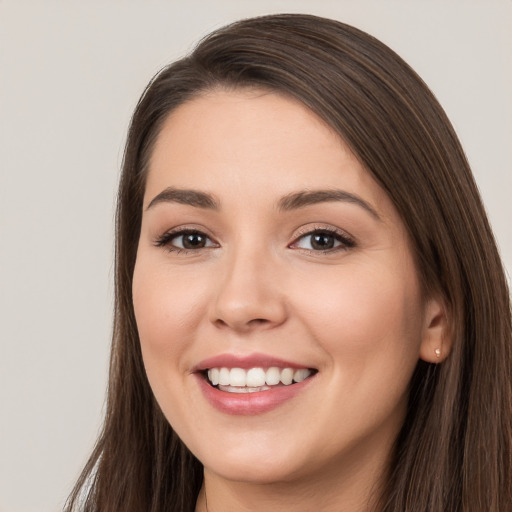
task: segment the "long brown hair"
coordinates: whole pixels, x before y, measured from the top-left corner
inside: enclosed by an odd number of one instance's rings
[[[145,175],[152,148],[163,121],[175,107],[212,88],[262,87],[296,98],[328,123],[342,138],[392,199],[408,231],[425,292],[442,296],[448,308],[453,346],[449,359],[438,365],[419,361],[411,383],[408,415],[395,445],[394,457],[379,505],[380,512],[503,512],[512,506],[512,334],[510,300],[504,273],[488,221],[462,148],[444,112],[423,81],[390,49],[366,33],[339,22],[307,15],[274,15],[240,21],[217,31],[202,40],[192,54],[162,70],[148,85],[136,108],[128,134],[118,198],[117,220],[115,316],[106,417],[100,438],[65,508],[93,512],[192,511],[202,482],[202,466],[176,436],[154,400],[144,369],[132,304],[131,287],[141,220]]]

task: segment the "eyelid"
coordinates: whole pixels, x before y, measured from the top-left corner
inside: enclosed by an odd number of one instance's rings
[[[293,248],[311,253],[331,253],[352,248],[356,246],[356,242],[353,236],[341,229],[330,225],[315,224],[301,227],[293,236],[293,240],[288,247]],[[341,243],[341,245],[330,249],[322,250],[307,249],[298,247],[292,247],[295,245],[304,237],[313,235],[316,233],[327,233],[337,238]]]
[[[177,253],[186,252],[198,252],[202,249],[208,249],[218,247],[220,246],[213,236],[208,233],[208,230],[201,226],[193,225],[180,225],[182,226],[177,226],[166,231],[160,235],[156,236],[152,243],[156,247],[166,248],[168,251]],[[174,239],[192,233],[196,233],[204,236],[213,243],[207,246],[194,249],[183,248],[172,245],[171,242]]]
[[[321,224],[305,225],[298,229],[293,236],[293,240],[287,247],[311,253],[321,254],[334,253],[338,251],[347,250],[356,246],[356,242],[353,236],[341,229],[331,225]],[[220,247],[220,245],[204,226],[192,225],[180,225],[172,228],[157,236],[153,241],[153,246],[165,248],[169,251],[179,253],[183,252],[190,253],[196,253],[203,249],[208,249]],[[313,235],[317,233],[327,233],[337,239],[340,244],[335,247],[323,250],[319,249],[309,249],[301,247],[297,247],[298,242],[305,237]],[[195,249],[181,247],[171,244],[172,240],[190,233],[197,233],[207,238],[211,243],[203,247],[193,248]]]

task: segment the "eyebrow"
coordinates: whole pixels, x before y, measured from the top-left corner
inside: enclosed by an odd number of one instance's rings
[[[158,204],[165,202],[173,202],[205,209],[218,210],[219,208],[219,204],[211,194],[195,190],[183,189],[177,189],[173,187],[168,187],[153,198],[145,210],[148,210]]]
[[[367,202],[358,196],[354,194],[338,189],[331,189],[329,190],[316,190],[312,191],[306,190],[289,194],[281,198],[278,202],[277,206],[280,211],[290,211],[325,202],[345,202],[355,204],[361,207],[371,214],[374,218],[380,221],[381,219],[375,209]],[[159,203],[172,202],[210,210],[220,210],[219,202],[212,195],[208,193],[190,189],[179,189],[172,187],[168,187],[153,198],[145,210],[148,210]]]
[[[289,194],[283,197],[278,203],[278,208],[282,211],[287,211],[299,209],[308,206],[325,202],[342,202],[351,203],[360,206],[372,215],[376,220],[382,220],[376,210],[366,201],[354,194],[338,189],[330,189],[328,190],[319,190],[309,191],[307,190]]]

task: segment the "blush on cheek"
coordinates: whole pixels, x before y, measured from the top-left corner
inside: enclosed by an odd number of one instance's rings
[[[168,313],[162,308],[162,304],[156,304],[153,308],[151,302],[145,302],[143,306],[136,308],[135,313],[137,325],[140,341],[143,351],[149,352],[156,355],[164,360],[172,359],[180,353],[180,339],[182,343],[186,343],[186,339],[178,332]]]
[[[308,289],[311,293],[304,299],[303,311],[307,311],[310,328],[316,332],[315,338],[325,343],[330,340],[328,350],[354,363],[384,352],[400,352],[418,340],[421,327],[421,301],[417,292],[407,294],[405,288],[410,288],[406,280],[398,280],[388,271],[373,275],[369,274],[359,275],[356,271],[338,282],[330,282],[328,289],[324,286],[316,290],[313,282]],[[323,296],[322,300],[315,299],[315,295]],[[412,274],[411,279],[416,279]]]
[[[182,286],[173,281],[168,283],[163,279],[153,280],[148,276],[141,273],[134,276],[134,288],[133,299],[135,316],[141,345],[145,359],[153,359],[162,365],[181,360],[181,356],[186,348],[193,345],[192,341],[198,324],[204,316],[197,304],[199,293],[193,293],[194,290],[186,292],[191,287]]]

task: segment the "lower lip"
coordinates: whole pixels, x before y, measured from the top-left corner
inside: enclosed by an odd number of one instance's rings
[[[198,380],[201,390],[210,404],[218,410],[226,414],[237,415],[255,415],[264,413],[272,410],[278,407],[294,397],[308,386],[314,378],[314,376],[308,378],[302,382],[284,386],[277,387],[269,390],[250,393],[231,393],[219,390],[209,384],[202,374],[195,374]]]

